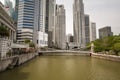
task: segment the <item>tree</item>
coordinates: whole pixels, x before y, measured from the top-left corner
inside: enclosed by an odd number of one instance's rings
[[[31,47],[35,48],[35,44],[32,42],[30,42],[29,45],[29,47]]]
[[[120,36],[118,35],[119,36],[114,36],[106,37],[102,39],[98,39],[94,41],[93,42],[95,46],[94,48],[95,52],[99,52],[106,51],[104,52],[108,51],[106,52],[113,51],[117,56],[120,51]]]
[[[120,43],[115,43],[113,47],[113,51],[114,51],[117,56],[120,51]]]
[[[99,52],[103,51],[102,40],[103,39],[98,39],[93,42],[94,44],[94,50],[95,52]]]
[[[9,35],[9,31],[7,30],[8,29],[2,26],[0,26],[0,37],[8,37]]]
[[[28,39],[26,39],[25,42],[26,44],[30,44],[28,43],[32,42]]]

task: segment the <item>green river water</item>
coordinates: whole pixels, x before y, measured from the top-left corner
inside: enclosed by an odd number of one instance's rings
[[[0,80],[120,80],[120,64],[119,62],[115,62],[99,59],[89,57],[85,56],[42,56],[32,60],[31,61],[24,64],[19,67],[14,68],[16,69],[6,71],[1,73],[0,74]]]

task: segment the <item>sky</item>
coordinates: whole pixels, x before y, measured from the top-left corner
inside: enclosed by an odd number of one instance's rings
[[[119,31],[120,27],[120,0],[83,0],[84,4],[85,14],[89,14],[90,16],[90,21],[92,22],[96,22],[97,32],[97,37],[98,35],[98,29],[106,26],[110,26],[112,27],[112,31],[113,31],[115,35],[120,33],[120,29]],[[73,9],[72,11],[73,7],[73,1],[75,0],[57,0],[58,5],[59,4],[63,4],[65,5],[66,13],[66,24],[67,34],[70,33],[74,34],[73,33]]]
[[[120,0],[83,0],[84,4],[85,14],[89,14],[90,16],[90,21],[92,22],[96,22],[97,32],[98,34],[98,29],[106,26],[110,26],[112,27],[112,31],[113,31],[115,35],[120,33],[120,29],[119,31],[120,27]],[[66,32],[67,34],[72,33],[73,35],[73,9],[72,11],[73,7],[73,1],[75,0],[56,0],[56,3],[59,4],[64,4],[66,11]],[[0,0],[1,1],[3,2],[5,0]],[[12,1],[14,0],[10,0]]]

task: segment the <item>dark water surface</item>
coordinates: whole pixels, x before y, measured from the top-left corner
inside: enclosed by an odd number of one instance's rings
[[[119,62],[115,62],[104,60],[93,58],[82,56],[41,56],[23,65],[12,70],[10,70],[0,73],[0,80],[120,80],[120,64]]]

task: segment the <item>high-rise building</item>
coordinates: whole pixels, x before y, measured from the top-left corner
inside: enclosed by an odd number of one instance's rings
[[[66,20],[65,16],[66,18],[65,13],[64,5],[56,5],[56,23],[55,27],[56,25],[55,30],[55,43],[56,43],[58,48],[63,49],[67,48],[66,47],[66,23],[65,18]]]
[[[87,45],[90,41],[90,22],[89,15],[85,14],[85,39]]]
[[[42,44],[45,41],[41,39],[45,39],[43,37],[45,37],[44,34],[47,34],[45,33],[45,25],[46,23],[45,22],[46,21],[46,0],[35,0],[35,12],[34,12],[34,31],[33,31],[33,42],[39,45],[38,46],[40,46],[40,44]],[[41,35],[40,33],[42,33]],[[39,42],[42,42],[42,43]],[[43,35],[42,34],[43,34]],[[44,45],[44,44],[43,44]],[[45,45],[46,45],[46,44]]]
[[[90,27],[90,41],[92,41],[96,40],[96,23],[91,22]]]
[[[18,31],[17,38],[18,42],[23,42],[27,39],[31,40],[32,42],[33,40],[33,36],[34,22],[34,11],[35,7],[34,4],[35,6],[35,1],[33,0],[19,0],[18,15],[18,19],[17,23]]]
[[[85,38],[85,26],[84,13],[84,7],[83,0],[74,0],[73,9],[73,19],[74,33],[74,39],[75,43],[79,46],[78,47],[84,48],[82,47],[85,47],[85,41],[86,43]]]
[[[15,0],[15,4],[14,11],[12,15],[12,17],[16,25],[17,25],[18,15],[18,10],[19,4],[19,0]]]
[[[47,38],[45,37],[48,37],[46,33],[45,32],[46,16],[46,0],[19,0],[18,13],[18,34],[17,36],[18,42],[23,42],[27,39],[28,39],[34,42],[38,47],[42,45],[48,45],[46,44],[47,42]]]
[[[48,33],[48,46],[51,47],[52,47],[53,43],[55,43],[55,10],[56,0],[46,0],[46,19],[45,23],[46,21],[45,26],[45,32]]]
[[[111,26],[107,26],[105,27],[104,27],[100,29],[99,30],[99,38],[101,39],[105,37],[113,36],[113,32],[111,30]]]

